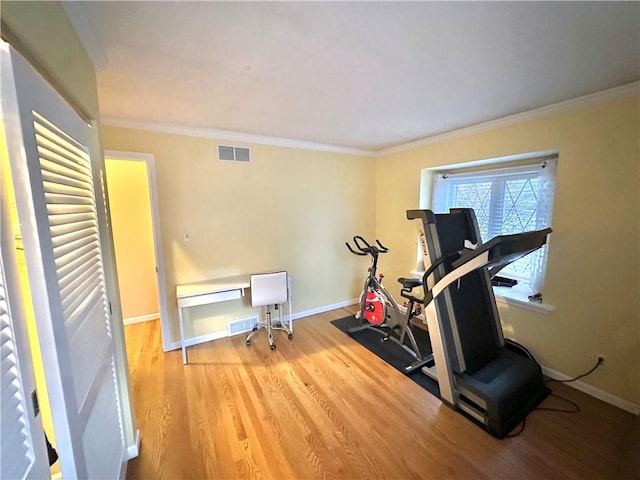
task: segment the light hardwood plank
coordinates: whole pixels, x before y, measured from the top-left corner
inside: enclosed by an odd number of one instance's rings
[[[263,478],[286,479],[400,478],[575,479],[640,478],[637,449],[637,417],[562,384],[551,384],[553,391],[581,405],[580,413],[571,414],[540,410],[530,413],[523,434],[502,441],[494,438],[331,325],[329,321],[351,314],[354,308],[344,308],[295,321],[295,338],[290,342],[282,332],[276,332],[277,351],[270,351],[265,334],[258,334],[248,348],[242,334],[189,348],[190,364],[182,365],[180,350],[162,353],[158,321],[145,322],[125,327],[136,417],[142,436],[140,456],[130,461],[126,478]],[[567,408],[567,404],[555,396],[544,401],[542,407]]]

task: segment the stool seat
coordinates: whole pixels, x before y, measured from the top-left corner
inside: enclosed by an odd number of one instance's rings
[[[286,325],[282,317],[282,305],[289,302],[288,281],[288,276],[286,271],[280,272],[254,274],[250,276],[251,303],[253,307],[266,307],[266,319],[263,321],[258,321],[251,332],[246,339],[246,345],[250,346],[252,337],[259,332],[263,330],[267,332],[270,349],[273,350],[276,348],[273,337],[273,330],[281,330],[287,332],[289,340],[293,338],[291,314]],[[279,320],[276,322],[272,322],[271,315],[271,306],[274,306],[279,313]]]

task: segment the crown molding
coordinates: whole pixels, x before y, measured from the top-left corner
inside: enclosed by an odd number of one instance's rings
[[[381,157],[413,149],[446,140],[479,133],[536,119],[550,116],[592,105],[640,94],[640,80],[632,83],[557,103],[540,108],[463,128],[428,137],[415,141],[380,150],[375,153],[376,157]]]
[[[639,94],[640,90],[640,81],[629,84],[561,102],[540,108],[440,134],[381,150],[375,151],[308,142],[289,139],[198,127],[193,127],[180,125],[137,121],[108,116],[101,116],[101,124],[107,126],[214,139],[234,142],[258,144],[362,156],[375,157],[381,157],[413,149],[451,139],[479,133],[536,119],[555,115],[584,107]]]
[[[258,135],[229,131],[179,125],[137,121],[108,116],[101,116],[100,123],[105,126],[134,129],[155,132],[197,137],[235,142],[267,145],[343,154],[374,157],[377,152],[366,150],[294,140],[283,138]]]

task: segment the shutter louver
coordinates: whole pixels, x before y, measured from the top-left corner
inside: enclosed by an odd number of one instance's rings
[[[1,413],[0,434],[3,447],[0,458],[0,478],[23,478],[29,471],[35,460],[28,427],[26,395],[22,390],[22,382],[17,362],[14,337],[9,316],[8,304],[4,282],[4,272],[0,269],[0,364],[1,386]]]
[[[34,111],[34,124],[51,236],[66,333],[72,357],[72,375],[75,386],[76,400],[81,407],[88,394],[109,345],[108,301],[104,287],[105,279],[100,247],[96,204],[89,155],[83,146]],[[96,329],[96,318],[100,319],[100,328]]]

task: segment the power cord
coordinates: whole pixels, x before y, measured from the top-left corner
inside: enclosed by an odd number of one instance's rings
[[[522,432],[523,433],[526,427],[526,417],[520,422],[521,426],[519,430],[516,432],[508,435],[504,438],[511,438],[519,436]]]
[[[570,409],[565,409],[546,407],[536,407],[535,411],[536,410],[548,411],[552,411],[564,413],[576,413],[580,412],[580,408],[578,404],[573,401],[559,395],[551,391],[550,395],[570,404],[574,408]]]
[[[553,392],[551,392],[550,395],[570,404],[574,408],[569,409],[546,407],[537,407],[531,411],[548,411],[564,413],[576,413],[580,412],[580,408],[578,404],[572,401]],[[523,433],[526,427],[526,417],[520,422],[521,428],[515,432],[508,435],[504,438],[511,438],[516,437]]]
[[[558,383],[566,383],[575,381],[584,377],[594,372],[604,361],[603,357],[599,357],[596,363],[591,369],[586,372],[575,377],[570,379],[564,380],[551,379],[545,380],[545,383],[557,382]]]

